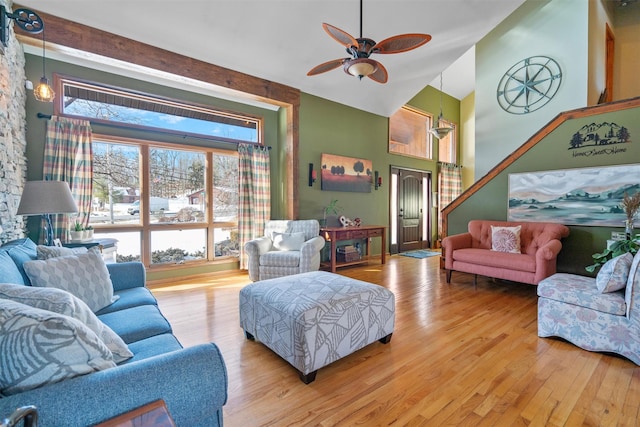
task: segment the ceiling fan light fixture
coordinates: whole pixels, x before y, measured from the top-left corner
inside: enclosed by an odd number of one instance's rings
[[[345,62],[344,69],[346,73],[357,77],[361,79],[366,76],[373,74],[377,69],[377,63],[373,60],[366,58],[360,58],[358,59],[352,60]]]
[[[360,0],[360,37],[356,38],[344,31],[332,25],[326,23],[322,24],[324,31],[333,39],[342,45],[346,50],[350,57],[326,62],[311,69],[306,75],[311,76],[317,75],[343,66],[345,73],[358,77],[361,81],[362,77],[368,77],[375,82],[383,84],[388,81],[388,72],[382,64],[376,61],[368,59],[371,54],[394,54],[409,51],[421,46],[431,40],[431,36],[427,34],[420,34],[414,33],[392,36],[378,43],[371,39],[362,36],[362,17],[363,1]]]

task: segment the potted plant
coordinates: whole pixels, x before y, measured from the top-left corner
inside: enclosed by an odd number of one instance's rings
[[[602,252],[591,255],[594,261],[592,265],[585,267],[586,271],[592,273],[610,260],[616,257],[624,254],[628,252],[635,256],[640,246],[638,242],[634,237],[633,228],[634,219],[640,208],[640,192],[636,192],[632,197],[625,192],[620,206],[626,215],[625,226],[625,231],[626,239],[616,241],[608,248]]]
[[[80,221],[76,220],[71,231],[70,232],[70,237],[72,241],[80,241],[84,240],[84,227],[82,223]]]
[[[84,228],[84,239],[87,240],[93,240],[94,232],[94,228],[90,225]]]
[[[331,218],[332,216],[335,217],[342,211],[342,209],[338,204],[338,200],[336,199],[332,199],[329,203],[323,210],[323,214],[322,227],[327,226],[327,217]]]
[[[592,257],[595,263],[584,268],[591,273],[592,273],[603,265],[608,261],[616,257],[624,254],[628,252],[635,256],[640,246],[637,241],[627,239],[623,240],[615,241],[611,246],[600,253],[593,254]]]

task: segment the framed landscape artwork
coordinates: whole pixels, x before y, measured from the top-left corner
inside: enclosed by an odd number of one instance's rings
[[[539,221],[561,223],[565,225],[600,226],[623,227],[626,217],[621,207],[621,203],[625,193],[632,195],[640,190],[640,164],[616,166],[509,174],[508,221]]]
[[[372,180],[373,173],[371,161],[362,159],[329,154],[322,154],[321,159],[321,190],[356,192],[371,192]]]

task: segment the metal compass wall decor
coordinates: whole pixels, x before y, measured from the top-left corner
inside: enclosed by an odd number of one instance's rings
[[[544,56],[533,56],[522,60],[512,66],[501,79],[497,88],[497,99],[500,106],[506,111],[513,114],[526,114],[539,109],[549,102],[557,92],[560,86],[562,78],[562,72],[557,62],[551,58]]]

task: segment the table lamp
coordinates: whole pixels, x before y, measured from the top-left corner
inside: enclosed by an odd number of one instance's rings
[[[45,244],[51,246],[54,240],[53,229],[51,221],[51,214],[77,213],[78,209],[71,192],[68,183],[61,181],[27,181],[18,207],[17,214],[26,216],[41,215],[45,217]]]

